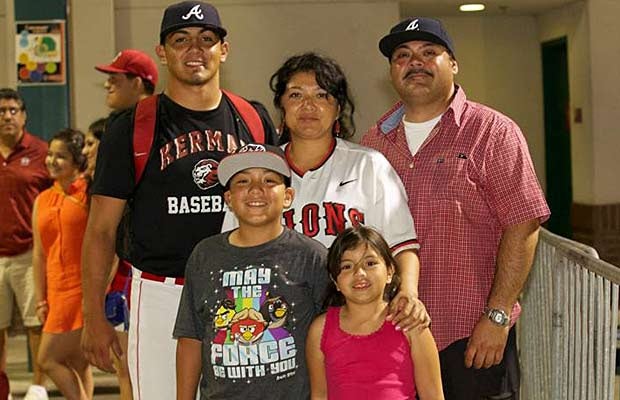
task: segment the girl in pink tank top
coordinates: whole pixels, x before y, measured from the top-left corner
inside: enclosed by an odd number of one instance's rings
[[[311,400],[325,399],[336,400],[393,400],[416,399],[416,390],[420,400],[444,400],[442,388],[438,352],[429,328],[410,330],[406,332],[397,331],[392,323],[386,321],[389,297],[398,287],[398,277],[395,270],[395,261],[388,245],[380,234],[371,228],[361,226],[344,230],[331,245],[328,258],[328,271],[332,280],[332,290],[327,301],[328,311],[315,319],[309,330],[306,348],[306,355],[311,385]]]

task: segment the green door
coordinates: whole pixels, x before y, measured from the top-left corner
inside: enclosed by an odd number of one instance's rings
[[[566,37],[556,40],[542,43],[543,84],[544,92],[545,151],[546,167],[547,198],[551,211],[551,217],[546,227],[555,233],[568,238],[572,237],[571,215],[572,199],[572,185],[571,162],[569,90],[567,52]]]

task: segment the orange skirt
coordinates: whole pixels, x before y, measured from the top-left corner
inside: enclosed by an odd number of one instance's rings
[[[76,294],[64,295],[48,296],[48,302],[49,310],[47,318],[43,327],[43,332],[50,333],[63,333],[82,328],[83,324],[82,301],[82,294],[79,290]]]

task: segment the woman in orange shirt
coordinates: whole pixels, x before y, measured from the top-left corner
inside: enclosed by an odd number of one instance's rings
[[[81,274],[81,248],[88,215],[87,183],[82,174],[86,167],[86,159],[82,152],[84,144],[84,134],[76,130],[66,129],[54,135],[49,144],[46,165],[54,182],[52,187],[40,193],[35,202],[33,213],[33,260],[37,306],[37,314],[44,326],[37,360],[44,371],[54,382],[65,398],[79,400],[93,399],[93,382],[90,367],[80,348],[81,329],[83,325]]]

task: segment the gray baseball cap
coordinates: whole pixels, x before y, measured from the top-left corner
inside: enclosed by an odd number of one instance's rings
[[[286,159],[284,151],[280,147],[264,144],[249,144],[242,147],[236,152],[224,158],[219,164],[217,172],[219,182],[225,187],[231,178],[237,173],[250,168],[264,168],[278,173],[287,178],[291,178],[291,171]]]

